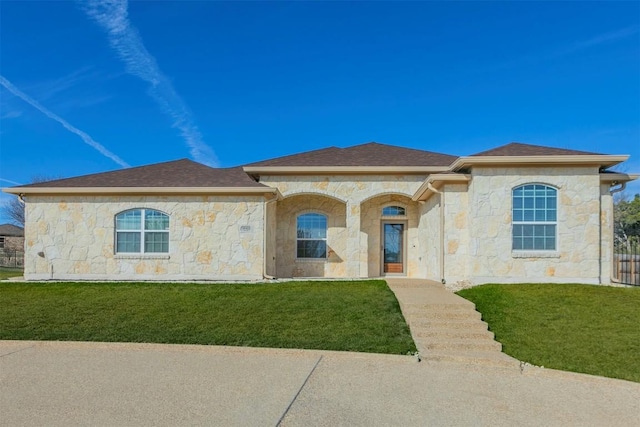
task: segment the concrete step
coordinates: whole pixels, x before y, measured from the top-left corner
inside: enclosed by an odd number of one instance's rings
[[[484,322],[477,319],[426,319],[421,318],[417,319],[410,319],[409,324],[412,329],[435,329],[437,330],[442,329],[453,330],[476,331],[487,331],[488,325]]]
[[[427,362],[452,363],[476,366],[486,366],[512,368],[519,369],[521,365],[519,361],[503,353],[495,352],[467,352],[463,353],[457,352],[435,351],[427,351],[420,354],[422,360]]]
[[[427,351],[431,350],[434,351],[438,350],[468,352],[478,352],[476,351],[488,352],[492,351],[501,352],[502,348],[501,344],[497,341],[486,339],[452,339],[444,341],[433,341],[421,339],[421,343]]]
[[[482,330],[465,330],[455,329],[433,328],[423,328],[414,330],[416,337],[423,338],[428,338],[433,340],[454,339],[485,339],[494,340],[494,334],[486,329]]]
[[[406,310],[405,317],[420,319],[474,319],[481,320],[481,314],[474,310],[453,310],[447,311],[441,310],[428,310],[411,308]]]
[[[475,311],[475,305],[469,302],[469,303],[444,304],[430,303],[409,303],[401,304],[401,308],[413,311],[420,311],[425,310],[431,312],[448,312],[455,311],[455,312],[468,310]]]

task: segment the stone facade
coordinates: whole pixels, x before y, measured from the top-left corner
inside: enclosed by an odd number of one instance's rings
[[[382,276],[382,225],[385,220],[404,224],[404,276],[442,281],[452,289],[490,282],[560,282],[609,283],[611,270],[612,224],[613,206],[608,184],[601,184],[598,167],[472,167],[469,183],[445,182],[425,201],[418,202],[411,199],[428,175],[262,175],[259,182],[279,190],[278,198],[245,195],[191,196],[182,195],[162,196],[27,196],[25,277],[30,280],[62,279],[67,280],[259,280],[264,278],[313,277],[351,278]],[[516,186],[533,183],[546,184],[558,189],[557,251],[512,251],[511,191]],[[114,217],[120,212],[136,208],[153,208],[170,216],[169,254],[130,255],[114,254]],[[298,215],[309,212],[321,213],[327,217],[327,259],[296,259],[296,224]],[[399,217],[382,217],[382,209],[387,206],[403,206],[406,215]]]
[[[26,235],[25,278],[29,280],[59,279],[68,280],[101,280],[108,279],[131,280],[192,280],[196,279],[247,280],[263,278],[264,214],[264,199],[259,196],[104,196],[28,196],[26,207]],[[169,215],[169,254],[118,255],[114,252],[115,215],[123,211],[137,208],[156,209]]]
[[[450,281],[470,280],[474,284],[490,282],[566,282],[599,283],[601,275],[601,262],[606,263],[606,257],[601,261],[602,244],[601,237],[608,233],[612,206],[601,206],[601,186],[597,167],[531,167],[527,168],[475,168],[471,171],[472,177],[468,190],[468,203],[464,208],[468,213],[468,225],[460,227],[468,230],[467,254],[461,256],[458,263],[451,263],[447,255],[446,275]],[[557,188],[558,215],[557,222],[557,250],[548,252],[528,251],[512,251],[511,220],[511,192],[514,187],[531,183],[541,183]],[[464,201],[460,200],[459,205],[465,205]],[[610,245],[606,251],[611,252]],[[451,227],[447,227],[448,234]]]
[[[277,265],[278,277],[302,276],[307,277],[373,277],[379,277],[381,269],[379,264],[380,250],[373,246],[375,239],[379,239],[380,223],[378,219],[375,226],[371,224],[385,200],[384,196],[399,196],[411,204],[416,204],[410,200],[427,175],[334,175],[330,176],[286,175],[284,176],[261,176],[260,182],[278,189],[285,200],[278,202],[277,214],[278,244]],[[309,212],[315,210],[328,216],[329,223],[327,240],[331,251],[326,261],[295,260],[295,236],[296,216],[305,211]],[[408,239],[412,242],[407,255],[409,274],[414,278],[418,273],[417,226],[417,211],[413,206],[410,210],[412,216],[407,232]],[[363,218],[368,224],[362,224]],[[370,201],[379,198],[377,202]]]
[[[10,251],[14,251],[22,252],[24,249],[24,245],[25,241],[24,237],[20,236],[0,236],[3,241],[2,247],[0,247],[0,250]]]

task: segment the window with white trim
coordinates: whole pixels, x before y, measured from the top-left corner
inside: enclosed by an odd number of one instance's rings
[[[169,253],[169,216],[159,211],[151,209],[134,209],[118,213],[115,218],[116,240],[115,245],[116,253],[122,254],[157,253]]]
[[[327,216],[316,213],[305,213],[297,217],[297,253],[296,257],[299,259],[322,259],[327,257]]]
[[[404,208],[400,206],[387,206],[382,209],[382,215],[385,216],[405,216],[405,208]]]
[[[547,185],[539,184],[526,184],[512,189],[512,250],[554,251],[557,249],[557,189]]]

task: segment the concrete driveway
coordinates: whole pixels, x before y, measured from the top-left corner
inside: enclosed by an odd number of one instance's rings
[[[315,351],[174,345],[99,343],[0,341],[0,426],[80,426],[211,425],[230,426],[442,425],[623,426],[640,425],[640,384],[537,368],[519,369],[437,362],[417,362],[413,357]]]

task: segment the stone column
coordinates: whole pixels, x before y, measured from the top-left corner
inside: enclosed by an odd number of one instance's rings
[[[600,277],[599,279],[601,284],[609,284],[611,281],[613,261],[613,247],[614,243],[613,234],[613,198],[610,192],[609,183],[601,184],[600,197]]]
[[[347,246],[347,275],[350,277],[366,277],[366,246],[362,242],[361,222],[360,217],[361,208],[359,202],[349,201],[346,208]]]

